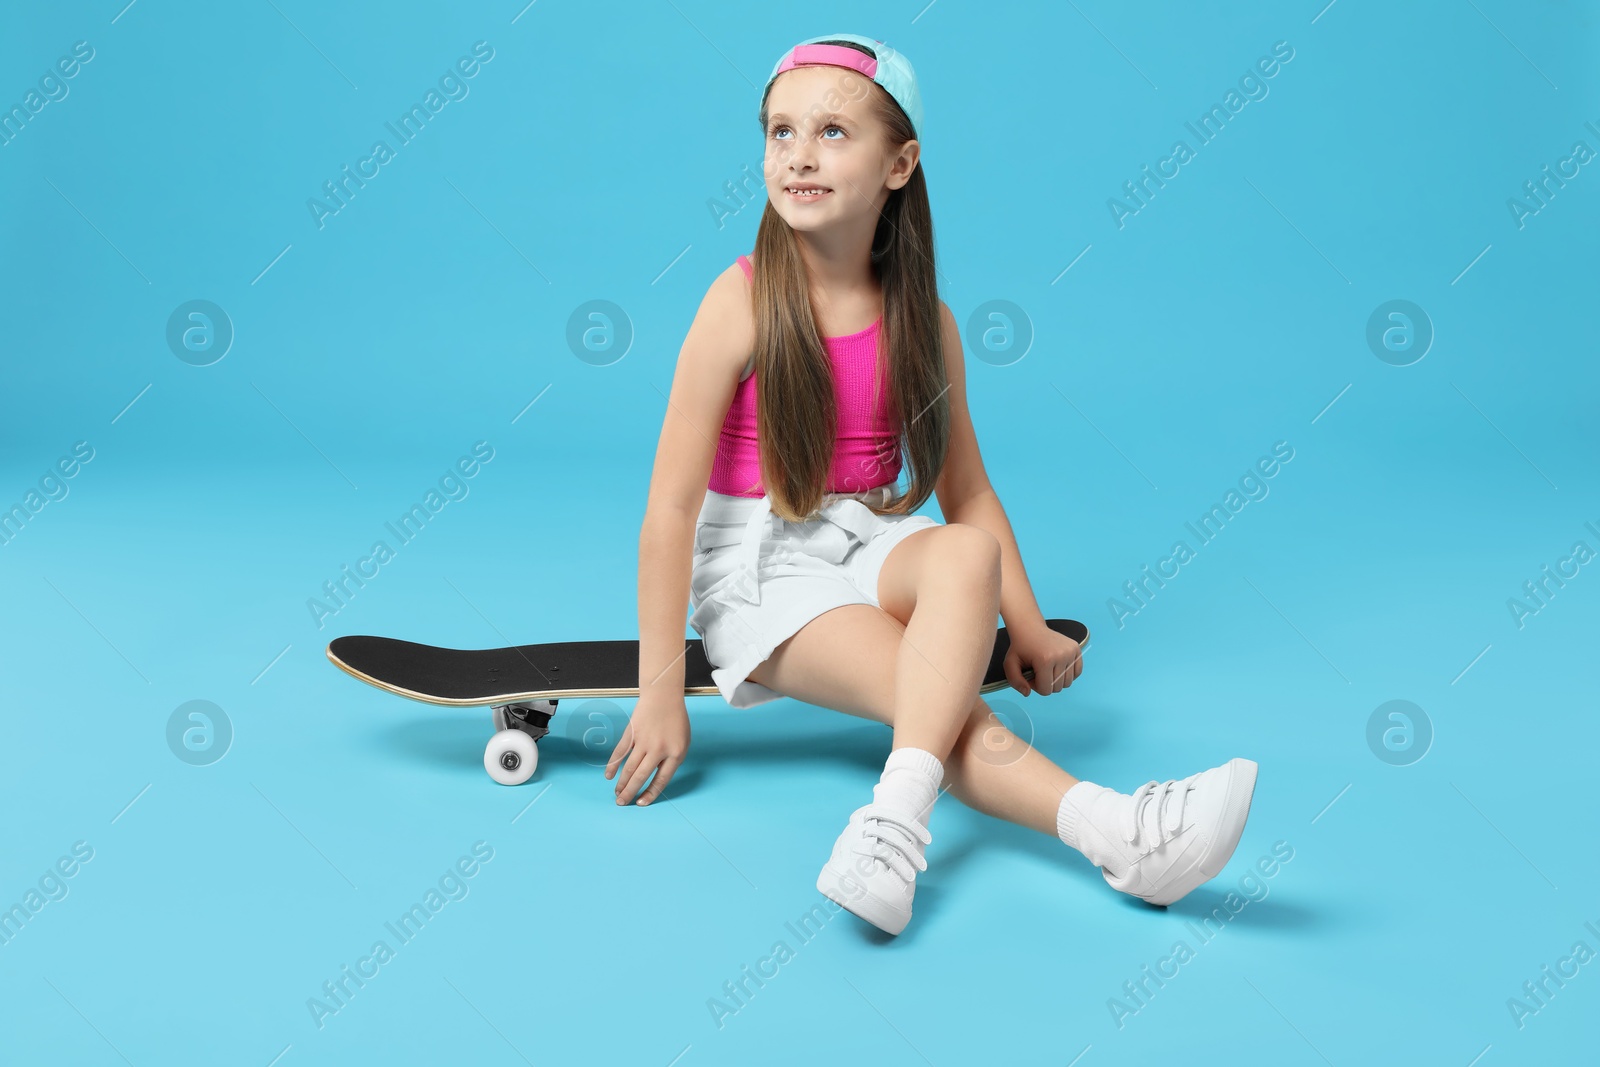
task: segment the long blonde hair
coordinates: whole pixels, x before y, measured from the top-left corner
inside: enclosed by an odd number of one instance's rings
[[[773,513],[788,521],[801,521],[818,511],[831,473],[838,416],[831,366],[811,303],[806,272],[795,233],[768,201],[755,240],[753,292],[760,468]],[[877,384],[887,377],[894,452],[885,450],[874,469],[838,491],[858,492],[878,480],[897,450],[909,475],[907,491],[873,510],[881,514],[911,514],[932,495],[948,449],[950,416],[936,279],[931,211],[920,159],[905,184],[889,194],[874,234],[870,259],[883,289],[884,312],[872,395],[876,404]],[[908,117],[881,87],[873,85],[872,105],[893,146],[916,137]],[[768,103],[764,98],[758,115],[765,136]],[[866,51],[852,42],[833,42]]]

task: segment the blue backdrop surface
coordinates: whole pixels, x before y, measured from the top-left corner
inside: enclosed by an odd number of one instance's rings
[[[877,1063],[1155,1063],[1167,1056],[1290,1064],[1579,1062],[1600,1039],[1600,860],[1593,845],[1599,520],[1594,342],[1600,134],[1595,3],[1070,5],[593,3],[111,3],[19,7],[0,16],[0,361],[0,597],[4,597],[0,1001],[6,1060],[21,1063],[815,1063],[848,1054]],[[1250,824],[1228,870],[1165,913],[1123,898],[1059,841],[943,801],[909,929],[895,940],[820,906],[815,873],[889,751],[884,727],[786,699],[743,712],[695,699],[689,760],[657,805],[618,809],[601,769],[630,701],[565,704],[533,782],[505,790],[482,774],[488,715],[408,703],[353,682],[323,658],[332,636],[373,632],[462,647],[636,635],[637,536],[678,347],[710,280],[751,247],[762,206],[758,89],[775,58],[795,41],[840,29],[885,39],[913,59],[923,87],[942,296],[963,325],[970,402],[985,460],[1046,616],[1082,618],[1095,632],[1079,682],[1052,698],[993,693],[996,713],[1073,774],[1125,790],[1245,755],[1262,767]],[[389,526],[421,503],[430,519],[404,541]]]

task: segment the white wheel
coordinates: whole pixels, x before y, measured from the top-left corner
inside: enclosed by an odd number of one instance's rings
[[[504,729],[494,733],[485,749],[484,765],[491,778],[502,785],[519,785],[531,778],[537,766],[538,760],[537,748],[533,739],[523,731],[512,729]]]

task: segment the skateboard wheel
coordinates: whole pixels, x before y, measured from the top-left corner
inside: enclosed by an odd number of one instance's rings
[[[531,778],[537,766],[538,756],[536,744],[527,733],[514,729],[501,729],[492,736],[485,750],[484,765],[491,778],[502,785],[519,785]]]

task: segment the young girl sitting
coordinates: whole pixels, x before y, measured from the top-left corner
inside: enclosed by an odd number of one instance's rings
[[[785,696],[893,725],[892,748],[870,802],[852,812],[816,882],[821,893],[881,929],[897,935],[909,920],[917,872],[927,870],[928,818],[943,786],[973,808],[1056,836],[1100,867],[1110,886],[1155,904],[1169,904],[1222,871],[1238,843],[1250,806],[1258,767],[1240,757],[1186,779],[1148,782],[1129,795],[1074,777],[1002,727],[978,694],[1002,616],[1010,639],[1005,673],[1018,692],[1058,693],[1082,672],[1079,644],[1049,628],[1032,594],[1008,519],[986,475],[968,412],[959,327],[938,294],[930,207],[919,157],[923,110],[911,64],[888,45],[859,35],[839,34],[804,41],[784,54],[767,80],[760,107],[768,198],[751,256],[742,256],[711,284],[682,345],[657,450],[639,547],[640,699],[606,767],[620,803],[647,804],[664,791],[689,749],[682,626],[686,606],[726,702],[741,709]],[[935,494],[945,523],[914,512]],[[909,488],[896,495],[904,456]]]

